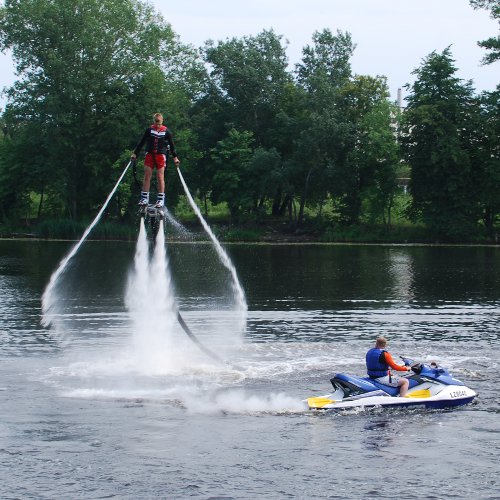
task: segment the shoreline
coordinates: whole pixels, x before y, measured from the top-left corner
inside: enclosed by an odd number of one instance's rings
[[[378,246],[401,247],[473,247],[500,248],[500,243],[448,243],[408,242],[368,242],[350,241],[329,242],[313,240],[303,241],[291,241],[287,239],[270,241],[226,241],[222,239],[221,244],[226,245],[279,246]],[[21,241],[25,242],[29,241],[34,242],[79,242],[78,238],[50,238],[28,237],[0,237],[0,241],[10,241],[14,242]],[[208,239],[202,239],[184,240],[167,237],[166,241],[170,244],[211,244],[212,242]],[[86,242],[101,243],[135,243],[135,240],[117,239],[87,238]]]
[[[487,235],[479,229],[476,234],[463,234],[463,238],[447,239],[434,236],[423,226],[394,225],[389,228],[384,226],[363,224],[352,226],[339,226],[323,228],[311,225],[294,231],[281,221],[273,223],[269,220],[266,224],[246,223],[235,225],[226,221],[214,219],[208,222],[218,240],[225,245],[233,244],[282,245],[361,245],[414,246],[475,246],[500,247],[499,234]],[[57,224],[40,227],[10,228],[6,227],[0,228],[0,240],[53,241],[79,241],[88,226],[81,222],[73,225]],[[120,224],[106,222],[96,226],[88,236],[88,241],[112,241],[135,242],[138,234],[138,226],[131,224]],[[166,240],[171,243],[178,242],[206,242],[210,241],[205,232],[195,220],[181,220],[178,230],[173,226],[166,226]]]

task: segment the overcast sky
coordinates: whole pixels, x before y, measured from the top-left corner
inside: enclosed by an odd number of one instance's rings
[[[353,71],[358,74],[387,76],[392,96],[395,100],[398,88],[413,80],[411,73],[420,63],[422,59],[434,50],[440,52],[450,45],[459,71],[459,77],[472,80],[476,91],[493,90],[500,81],[500,62],[484,67],[479,63],[486,52],[477,46],[477,41],[498,34],[498,23],[491,19],[488,11],[471,9],[468,0],[253,0],[183,0],[176,2],[169,0],[151,0],[151,4],[160,11],[184,43],[200,46],[208,39],[218,40],[256,34],[263,30],[272,28],[289,42],[287,52],[291,66],[300,61],[303,47],[311,42],[312,32],[326,28],[350,32],[357,46],[352,59]],[[13,63],[9,55],[1,55],[0,60],[0,88],[12,84],[15,79]],[[6,99],[2,98],[0,104],[3,108]]]

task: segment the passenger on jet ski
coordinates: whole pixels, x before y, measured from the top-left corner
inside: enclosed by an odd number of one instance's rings
[[[407,372],[411,369],[407,366],[397,365],[389,352],[385,350],[388,341],[383,337],[377,337],[375,347],[369,350],[366,355],[367,374],[370,378],[374,379],[378,382],[388,386],[400,388],[400,396],[403,397],[407,394],[409,386],[409,382],[407,378],[395,376],[391,374],[390,369],[391,368],[397,371]]]

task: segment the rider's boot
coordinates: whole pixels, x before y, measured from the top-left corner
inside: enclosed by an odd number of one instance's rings
[[[157,201],[155,205],[155,208],[160,208],[164,207],[165,201],[165,193],[158,193]]]
[[[141,197],[139,203],[137,204],[141,207],[147,206],[149,202],[149,192],[142,191],[141,193]]]

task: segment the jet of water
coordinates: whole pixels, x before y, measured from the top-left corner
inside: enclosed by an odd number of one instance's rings
[[[237,307],[241,314],[240,323],[240,329],[244,330],[246,324],[247,306],[244,292],[239,281],[236,270],[229,257],[212,231],[210,227],[203,217],[199,208],[192,197],[181,172],[179,168],[176,169],[178,173],[186,195],[191,206],[196,214],[202,225],[212,241],[215,247],[220,260],[222,263],[230,273],[232,278],[232,287],[235,294]]]
[[[70,260],[76,255],[84,241],[98,222],[99,221],[113,196],[131,164],[131,161],[129,161],[111,192],[109,194],[101,209],[93,221],[88,227],[77,244],[75,244],[68,254],[63,259],[56,270],[52,275],[46,288],[42,296],[42,325],[46,327],[52,323],[53,319],[51,314],[57,302],[57,298],[55,292],[55,288],[58,280],[65,271]]]
[[[131,318],[133,335],[134,355],[137,364],[141,371],[146,368],[160,374],[167,364],[175,363],[176,352],[173,341],[176,324],[177,313],[168,262],[165,250],[165,241],[163,224],[161,220],[152,259],[149,258],[149,246],[143,217],[141,218],[139,233],[134,260],[134,269],[129,278],[126,294],[126,304]]]

